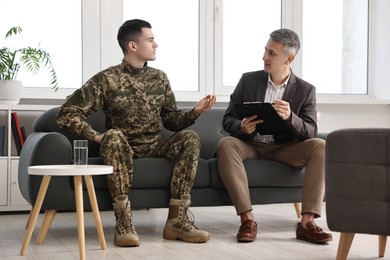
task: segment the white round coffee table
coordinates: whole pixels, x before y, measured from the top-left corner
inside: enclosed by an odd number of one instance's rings
[[[63,165],[39,165],[28,167],[28,173],[31,175],[42,175],[43,177],[39,192],[34,206],[29,219],[27,229],[20,254],[25,255],[29,243],[44,199],[52,176],[74,176],[76,202],[76,206],[78,229],[78,233],[80,256],[82,260],[86,259],[85,248],[84,219],[83,190],[82,192],[82,177],[84,176],[85,181],[94,216],[101,248],[102,250],[106,249],[106,245],[102,225],[92,178],[92,175],[98,175],[111,174],[113,171],[113,167],[105,165],[89,165],[85,166]],[[37,241],[38,245],[42,243],[50,227],[51,221],[48,224],[42,223],[42,229],[38,237]]]

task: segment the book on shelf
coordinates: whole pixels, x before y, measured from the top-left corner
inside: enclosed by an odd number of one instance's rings
[[[23,136],[22,131],[17,114],[16,112],[12,112],[11,115],[11,125],[17,152],[18,155],[20,155],[21,150],[23,146],[25,140]]]
[[[4,155],[5,145],[5,136],[6,134],[5,127],[6,129],[5,125],[0,125],[0,156],[4,156],[5,154]]]
[[[27,139],[27,135],[26,130],[24,126],[21,126],[21,131],[23,139],[24,144],[26,140]]]

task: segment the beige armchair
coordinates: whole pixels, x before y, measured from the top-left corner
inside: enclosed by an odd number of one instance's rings
[[[329,230],[341,232],[337,255],[336,259],[346,259],[350,249],[355,233],[374,234],[379,236],[379,256],[383,258],[385,250],[387,237],[390,233],[390,129],[345,129],[334,131],[327,136],[325,173],[326,185],[326,212]]]

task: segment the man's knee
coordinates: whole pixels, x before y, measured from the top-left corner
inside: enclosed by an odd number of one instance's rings
[[[310,151],[312,151],[312,153],[319,155],[323,157],[325,156],[325,147],[326,143],[324,139],[318,138],[307,139],[307,144],[309,148]]]
[[[189,138],[190,139],[198,140],[199,142],[200,138],[197,132],[193,130],[183,130],[181,131],[184,136]]]
[[[237,138],[229,136],[226,136],[219,140],[217,147],[217,152],[229,150],[233,147],[235,146],[235,144],[238,140]]]
[[[123,156],[123,154],[127,154],[132,157],[133,152],[131,148],[128,144],[126,136],[119,130],[113,129],[111,129],[106,132],[100,147],[100,154],[104,157],[113,157],[117,158]]]
[[[110,129],[108,130],[107,130],[104,136],[104,141],[109,140],[117,140],[126,139],[125,135],[122,132],[122,131],[115,129]]]
[[[184,130],[180,132],[181,140],[183,140],[184,143],[188,144],[188,146],[193,147],[200,147],[200,138],[196,131],[190,130]]]
[[[127,147],[127,139],[125,135],[119,130],[115,129],[110,129],[108,130],[107,130],[104,136],[103,140],[101,144],[101,147],[116,147],[126,145]]]
[[[325,147],[326,143],[324,139],[318,138],[314,138],[309,140],[312,140],[312,144],[315,148],[316,149],[322,151],[326,150],[325,149]]]

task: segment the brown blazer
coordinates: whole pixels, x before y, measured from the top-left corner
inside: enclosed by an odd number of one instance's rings
[[[290,102],[290,106],[292,113],[291,122],[286,122],[286,126],[291,130],[289,134],[278,135],[274,135],[275,142],[279,143],[283,143],[295,140],[303,141],[307,139],[316,137],[318,131],[317,126],[316,94],[314,86],[298,77],[292,71],[287,85],[283,100]],[[223,119],[223,126],[225,130],[233,136],[242,139],[249,139],[253,138],[256,132],[251,135],[244,134],[239,131],[240,123],[244,116],[240,112],[237,105],[244,103],[242,102],[264,101],[265,94],[267,89],[268,73],[262,70],[260,71],[248,72],[243,74],[230,98],[228,106]]]

